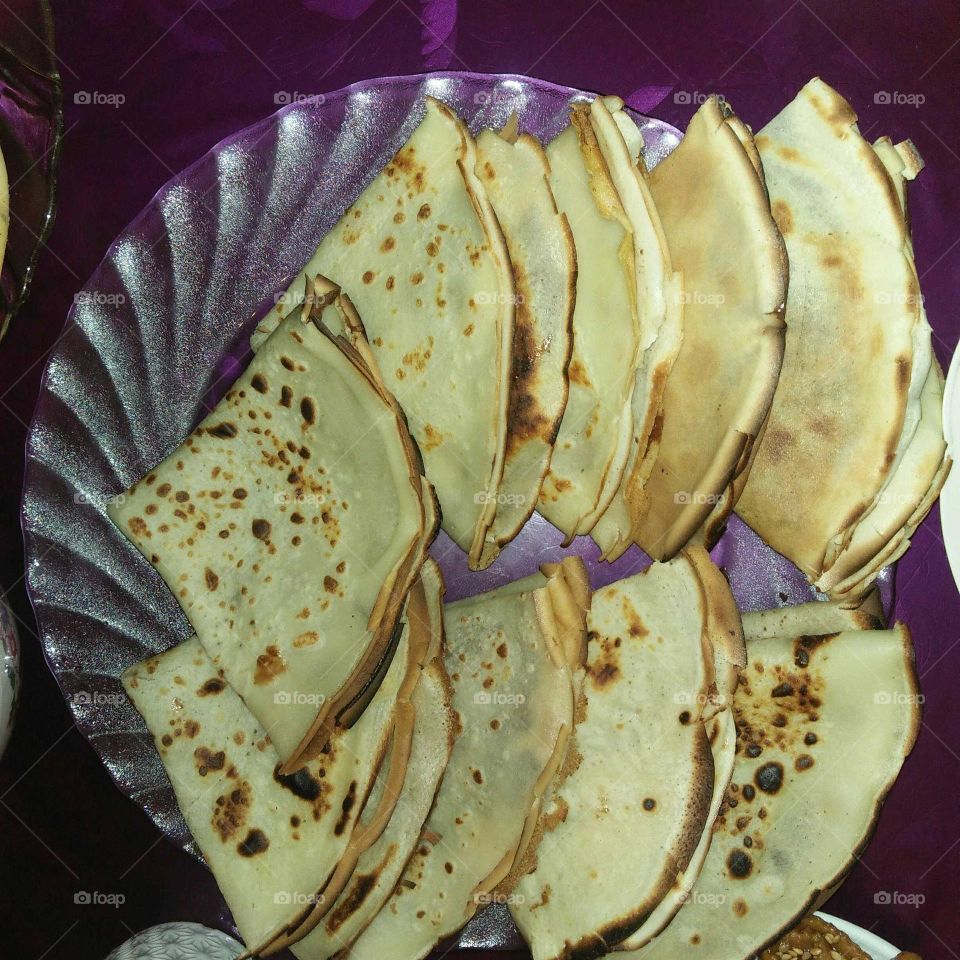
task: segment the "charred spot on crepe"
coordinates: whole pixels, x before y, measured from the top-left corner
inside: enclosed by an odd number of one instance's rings
[[[226,685],[225,681],[219,677],[213,677],[208,680],[198,689],[197,694],[202,697],[218,694],[223,691]]]
[[[252,857],[264,852],[268,849],[270,843],[269,839],[262,830],[255,828],[250,831],[244,840],[237,844],[237,848],[239,855],[246,857]]]
[[[753,862],[750,856],[740,849],[735,847],[729,854],[726,861],[729,874],[733,879],[743,879],[747,877],[751,874],[753,867]]]
[[[351,781],[350,785],[341,805],[341,813],[334,827],[334,832],[336,836],[340,836],[345,829],[349,821],[351,813],[356,803],[357,781]]]
[[[759,767],[754,774],[755,783],[760,790],[768,794],[777,794],[783,785],[784,771],[783,765],[777,761],[770,761]]]
[[[370,893],[375,887],[379,878],[378,873],[366,873],[351,878],[351,884],[348,894],[340,900],[331,912],[325,922],[326,929],[331,932],[335,932],[342,926],[345,921],[355,914],[365,901]]]

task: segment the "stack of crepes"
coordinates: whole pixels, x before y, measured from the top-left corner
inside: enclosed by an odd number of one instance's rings
[[[854,602],[871,584],[881,569],[901,556],[938,495],[950,467],[942,430],[943,375],[933,352],[913,254],[906,187],[924,163],[909,140],[895,145],[884,136],[871,145],[859,133],[853,108],[834,90],[816,78],[756,136],[756,144],[763,162],[774,213],[786,243],[791,273],[787,310],[788,325],[783,370],[751,475],[739,501],[738,512],[772,547],[790,559],[825,593]]]
[[[900,555],[947,471],[938,414],[942,389],[913,267],[903,184],[920,166],[909,145],[863,144],[846,103],[816,80],[757,139],[720,98],[703,104],[674,153],[648,171],[640,132],[615,98],[573,104],[570,126],[545,148],[512,124],[473,139],[451,109],[429,98],[411,138],[348,209],[256,334],[251,365],[184,443],[109,506],[109,515],[175,593],[196,637],[127,671],[124,684],[150,729],[186,820],[253,955],[291,947],[301,960],[341,956],[418,960],[492,902],[507,903],[536,960],[591,958],[610,951],[750,958],[806,912],[848,869],[912,743],[919,718],[909,635],[901,625],[889,631],[857,600],[883,564]],[[592,594],[582,561],[569,557],[526,579],[444,608],[442,575],[426,554],[440,522],[477,568],[491,563],[537,506],[568,537],[590,533],[610,559],[635,542],[664,562]],[[793,560],[836,601],[740,618],[725,578],[707,556],[739,498],[739,511],[771,545]],[[782,232],[795,269],[789,299]]]
[[[933,358],[909,239],[905,184],[921,167],[912,145],[862,141],[847,103],[817,79],[756,138],[723,98],[711,97],[698,109],[677,149],[649,170],[640,131],[616,97],[572,104],[569,126],[544,148],[512,123],[473,138],[449,108],[428,97],[423,118],[408,141],[346,211],[253,337],[257,349],[291,306],[310,296],[315,274],[333,276],[357,301],[387,385],[401,402],[441,505],[443,526],[477,569],[489,565],[537,508],[567,539],[589,533],[610,561],[636,543],[655,559],[669,559],[687,544],[714,545],[734,508],[777,550],[793,560],[823,590],[856,602],[883,566],[899,557],[936,497],[948,469],[939,417],[943,378]],[[795,276],[788,286],[788,252]]]
[[[902,625],[887,631],[869,610],[819,603],[740,617],[725,579],[701,547],[691,547],[669,562],[591,593],[581,561],[570,558],[496,591],[444,606],[439,569],[428,560],[405,606],[396,657],[369,706],[350,730],[337,729],[322,754],[289,776],[269,736],[195,639],[127,671],[123,682],[152,733],[181,809],[253,956],[291,947],[298,959],[419,960],[492,903],[506,904],[537,960],[596,957],[613,950],[654,957],[749,958],[792,926],[841,881],[861,847],[917,733],[919,707],[909,634]]]
[[[475,141],[451,110],[428,97],[424,117],[410,139],[349,208],[252,338],[256,350],[292,305],[311,295],[311,277],[325,273],[349,290],[366,322],[373,352],[406,414],[441,505],[444,530],[467,552],[472,568],[488,566],[536,508],[567,537],[591,533],[611,560],[636,541],[655,557],[670,557],[690,540],[714,541],[721,531],[769,404],[781,359],[786,271],[781,240],[770,212],[750,131],[714,98],[696,116],[681,146],[650,175],[644,164],[642,136],[615,97],[573,104],[569,127],[544,148],[512,122],[502,131],[483,130]]]
[[[267,956],[291,944],[300,958],[333,956],[355,940],[380,957],[379,937],[408,942],[399,951],[424,955],[439,938],[458,929],[530,852],[545,793],[565,756],[575,714],[575,675],[581,669],[590,592],[582,562],[570,558],[529,580],[444,608],[442,576],[432,560],[426,561],[403,609],[395,657],[367,707],[351,729],[337,727],[319,755],[289,775],[266,727],[249,708],[196,638],[126,671],[124,686],[149,727],[186,821],[229,906],[250,954]]]

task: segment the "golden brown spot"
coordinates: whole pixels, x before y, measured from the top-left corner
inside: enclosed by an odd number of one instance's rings
[[[331,593],[336,593],[339,583],[333,576],[325,575],[323,581],[326,592]]]
[[[285,385],[281,387],[281,397],[280,402],[282,406],[289,408],[291,405],[293,392],[289,386]]]
[[[212,819],[213,826],[223,842],[227,842],[245,823],[251,800],[252,791],[249,783],[241,780],[231,792],[217,798]]]
[[[480,769],[474,769],[472,772],[472,777],[475,783],[482,786],[483,778]]]
[[[417,216],[418,220],[422,221],[430,217],[431,213],[431,206],[427,203],[425,203],[419,208]]]
[[[263,685],[272,681],[287,669],[287,664],[276,645],[271,644],[266,649],[264,653],[258,656],[254,680],[257,685]]]
[[[784,201],[779,199],[774,201],[771,207],[772,214],[782,235],[787,236],[793,229],[794,224],[791,211],[789,205]]]
[[[443,434],[430,424],[424,424],[423,432],[423,436],[420,442],[424,450],[429,451],[436,449],[443,443]]]
[[[128,522],[128,526],[133,533],[138,536],[142,536],[147,533],[148,529],[147,525],[143,518],[139,517],[132,517]]]
[[[401,211],[397,211],[394,215],[393,222],[397,224],[402,224],[405,220],[405,214]]]
[[[213,591],[217,589],[219,582],[219,578],[217,574],[208,567],[205,570],[205,580],[208,590]]]
[[[293,644],[295,648],[301,648],[305,646],[312,646],[319,642],[320,638],[319,633],[315,631],[309,631],[299,635],[294,639]]]
[[[380,248],[382,252],[388,252],[394,248],[396,244],[395,238],[391,236],[387,236],[382,243]]]
[[[569,365],[568,374],[570,382],[579,384],[585,387],[590,387],[591,383],[585,369],[579,360],[573,359]]]
[[[372,283],[376,275],[371,271],[367,270],[362,276],[363,283],[368,285]]]
[[[463,331],[463,335],[468,337],[471,336],[475,329],[474,324],[470,323],[465,327]]]
[[[268,521],[261,518],[257,518],[252,521],[251,528],[253,536],[258,539],[265,542],[269,540],[272,528]]]
[[[257,373],[252,377],[251,386],[261,394],[266,394],[269,388],[267,379],[260,373]]]

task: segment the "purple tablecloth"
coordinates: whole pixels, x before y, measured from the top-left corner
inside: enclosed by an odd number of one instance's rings
[[[180,0],[54,2],[67,107],[58,217],[28,304],[0,349],[0,578],[21,623],[24,674],[22,710],[0,774],[0,957],[100,960],[133,931],[167,920],[188,919],[226,927],[227,915],[214,883],[204,868],[164,841],[140,810],[122,797],[72,724],[41,654],[24,589],[18,517],[24,438],[47,354],[55,344],[74,293],[97,264],[112,239],[164,182],[227,134],[265,115],[293,97],[325,92],[364,78],[437,69],[524,73],[579,87],[620,93],[635,107],[683,127],[703,94],[720,90],[751,125],[762,126],[813,74],[820,74],[854,102],[866,136],[912,137],[929,165],[911,193],[918,263],[940,362],[946,366],[960,333],[954,302],[960,279],[960,11],[956,3],[734,2],[459,2],[455,0]],[[950,579],[935,512],[898,568],[897,613],[912,627],[927,705],[920,739],[885,807],[872,845],[828,908],[925,957],[959,956],[960,944],[960,721],[954,684],[960,673],[960,599]],[[123,897],[121,906],[76,904],[82,891]]]

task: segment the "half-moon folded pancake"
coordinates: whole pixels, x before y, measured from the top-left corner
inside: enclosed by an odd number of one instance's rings
[[[823,894],[841,882],[872,831],[880,807],[917,735],[920,715],[911,641],[906,627],[815,636],[806,632],[747,641],[748,663],[733,703],[738,733],[737,758],[726,807],[717,821],[708,856],[690,897],[661,935],[641,950],[624,955],[649,960],[674,960],[679,957],[708,960],[749,960],[812,909]],[[807,604],[798,611],[824,604]]]
[[[469,554],[471,566],[478,567],[487,533],[494,520],[505,455],[515,294],[508,253],[495,215],[478,176],[476,147],[463,123],[447,106],[428,96],[424,116],[410,138],[343,215],[290,286],[278,306],[253,341],[255,348],[283,312],[301,300],[306,278],[323,273],[348,291],[362,317],[386,384],[402,406],[441,505],[444,530]]]
[[[159,572],[184,609],[209,656],[271,736],[289,772],[322,747],[336,718],[357,703],[385,663],[402,601],[415,577],[435,530],[434,504],[399,408],[357,350],[322,326],[302,321],[298,309],[280,324],[227,394],[178,449],[108,507],[109,516]],[[314,304],[314,313],[352,311],[335,287],[326,302]]]
[[[690,540],[712,546],[722,533],[735,496],[734,480],[749,467],[752,447],[764,423],[777,383],[784,347],[784,308],[787,284],[787,262],[783,242],[773,217],[749,132],[716,97],[710,97],[694,115],[679,146],[650,172],[649,183],[674,265],[682,275],[683,340],[665,386],[660,417],[658,454],[646,481],[627,493],[633,506],[636,542],[655,559],[670,558]]]
[[[296,928],[322,899],[323,891],[352,840],[358,818],[365,809],[379,769],[389,770],[390,786],[382,791],[379,810],[367,813],[378,819],[389,817],[405,772],[404,744],[409,742],[413,719],[410,697],[419,679],[429,637],[404,624],[395,658],[368,709],[350,730],[337,729],[322,755],[289,777],[280,774],[280,759],[266,730],[259,724],[195,638],[124,673],[124,686],[152,734],[182,812],[252,954],[270,951],[270,945]]]
[[[484,129],[477,138],[477,172],[501,226],[508,249],[515,286],[515,316],[504,469],[497,496],[497,512],[492,526],[487,533],[480,566],[487,566],[522,527],[536,507],[567,400],[567,371],[572,349],[572,320],[576,290],[577,268],[573,237],[565,216],[558,212],[549,181],[550,167],[542,147],[534,137],[524,133],[511,140],[507,134]]]
[[[509,588],[448,605],[445,609],[446,662],[454,688],[453,702],[461,727],[442,783],[419,844],[392,896],[349,951],[354,960],[419,960],[441,940],[463,926],[477,910],[491,901],[491,892],[507,877],[517,859],[525,855],[540,808],[540,800],[563,757],[573,718],[573,687],[563,639],[552,633],[551,618],[542,616],[543,607],[551,602],[546,588],[519,591]],[[551,579],[565,576],[560,570]]]
[[[859,134],[853,109],[834,89],[815,78],[756,136],[774,214],[784,238],[790,262],[786,344],[783,367],[763,438],[737,508],[741,516],[769,545],[792,561],[815,583],[851,542],[859,522],[875,503],[921,421],[920,400],[930,356],[906,216],[896,186],[877,151]]]
[[[544,826],[533,870],[518,880],[510,910],[536,960],[570,960],[599,957],[641,927],[687,869],[703,837],[711,805],[715,775],[705,713],[715,714],[715,645],[722,647],[721,662],[727,661],[726,642],[740,638],[739,619],[729,586],[700,547],[690,553],[594,592],[589,614],[586,674],[571,749],[543,815]]]
[[[559,209],[568,219],[577,251],[577,282],[573,324],[573,353],[569,368],[569,395],[537,509],[570,540],[578,534],[589,532],[616,493],[628,458],[632,433],[631,404],[640,334],[636,311],[636,273],[633,233],[627,213],[615,187],[585,103],[572,106],[569,126],[547,146],[551,186]]]

